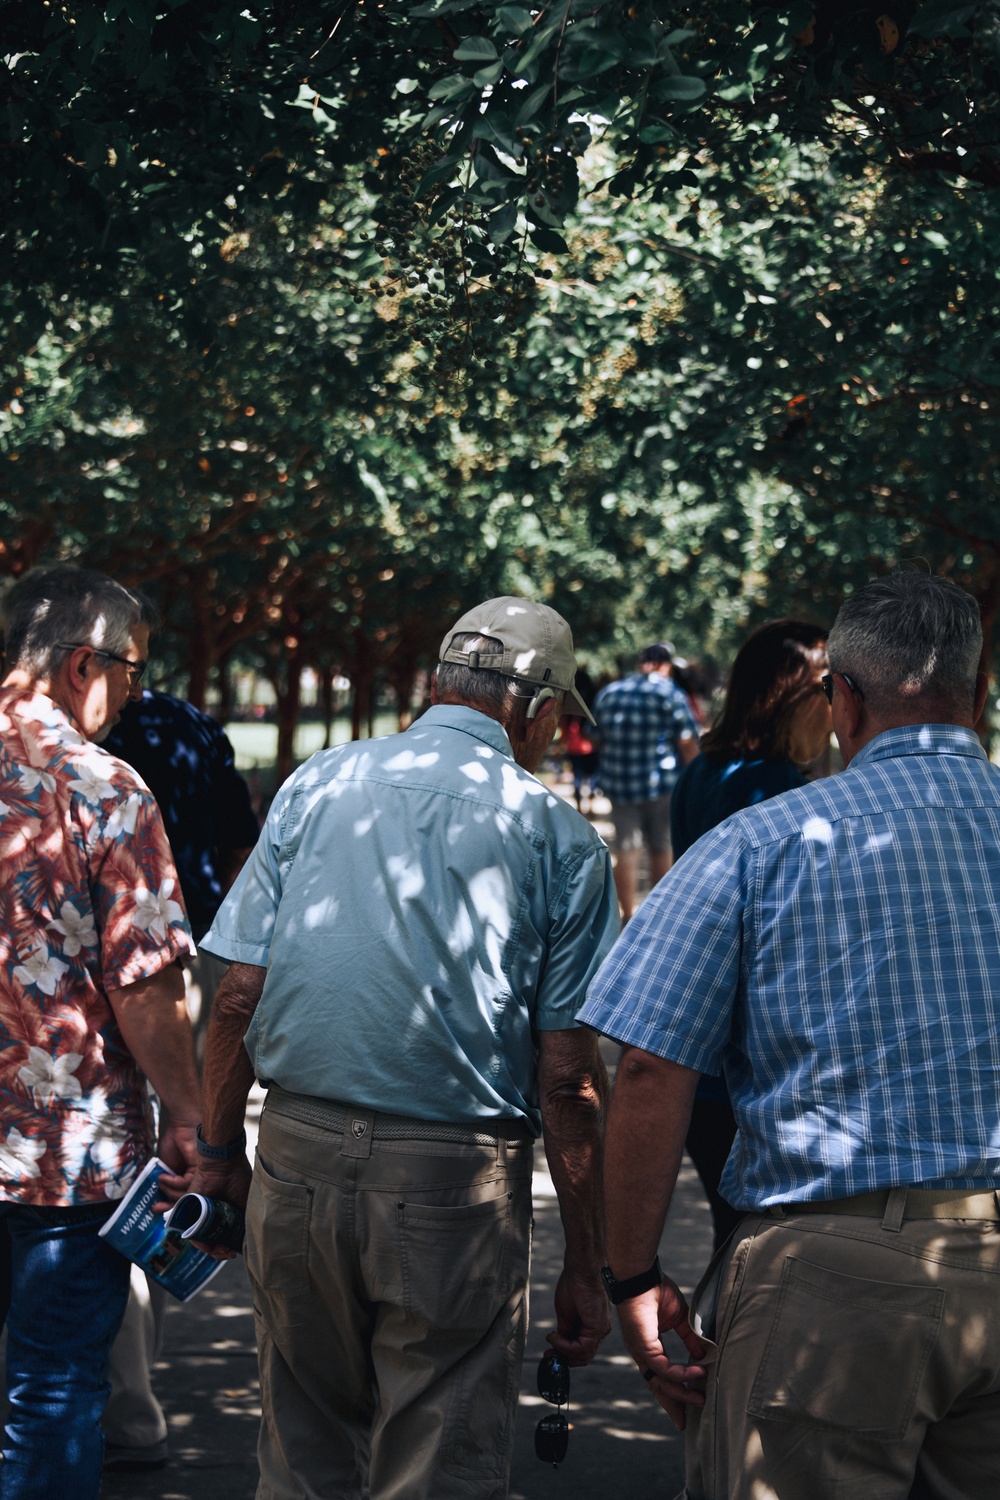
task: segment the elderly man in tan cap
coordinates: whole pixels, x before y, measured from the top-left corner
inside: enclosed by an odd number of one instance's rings
[[[314,1494],[473,1500],[506,1495],[525,1324],[533,1144],[542,1129],[567,1237],[551,1344],[570,1365],[588,1363],[610,1324],[600,1273],[603,1234],[598,1183],[605,1076],[592,1033],[576,1028],[573,1015],[619,927],[609,855],[585,819],[534,777],[568,699],[578,704],[571,632],[555,610],[526,600],[502,597],[466,613],[443,641],[432,708],[405,733],[318,753],[282,787],[255,851],[204,942],[233,965],[219,992],[208,1039],[198,1190],[247,1202],[247,1261],[257,1309],[263,1409],[258,1500]],[[254,1074],[269,1086],[252,1183],[243,1150],[244,1103]]]

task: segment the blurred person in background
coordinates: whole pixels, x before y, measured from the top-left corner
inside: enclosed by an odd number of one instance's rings
[[[826,629],[811,623],[782,619],[765,623],[750,636],[735,657],[720,716],[701,741],[701,754],[685,768],[674,788],[671,811],[671,832],[675,859],[679,859],[699,837],[734,813],[807,783],[802,768],[819,757],[829,742],[832,715],[821,684],[827,668]],[[726,1241],[742,1216],[719,1195],[719,1182],[736,1134],[736,1122],[723,1078],[704,1076],[699,1083],[685,1145],[705,1189],[712,1213],[716,1250]]]
[[[599,737],[598,784],[611,801],[615,835],[614,879],[623,921],[627,923],[635,910],[639,852],[645,843],[649,856],[651,889],[665,875],[671,864],[670,831],[670,795],[681,767],[698,754],[697,726],[685,694],[670,681],[673,649],[663,641],[646,647],[639,655],[635,672],[604,687],[593,702]]]
[[[233,748],[221,725],[196,707],[167,693],[145,689],[129,703],[101,744],[137,771],[152,793],[163,818],[194,938],[198,945],[257,840],[259,829],[246,783],[236,769]],[[162,1345],[166,1292],[133,1265],[129,1301],[123,1325],[113,1345],[109,1370],[111,1392],[102,1420],[105,1436],[105,1469],[134,1472],[162,1468],[168,1457],[166,1420],[152,1387],[152,1369]],[[186,995],[194,1033],[196,1055],[201,1059],[211,1005],[227,966],[201,947],[185,971]]]

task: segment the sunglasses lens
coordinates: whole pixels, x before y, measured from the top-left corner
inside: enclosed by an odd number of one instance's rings
[[[541,1419],[536,1428],[535,1435],[535,1451],[538,1459],[555,1467],[565,1459],[568,1450],[569,1426],[566,1418],[559,1412]]]
[[[570,1368],[560,1360],[553,1350],[543,1356],[539,1363],[537,1375],[537,1388],[540,1395],[546,1400],[558,1405],[568,1402],[570,1393]]]

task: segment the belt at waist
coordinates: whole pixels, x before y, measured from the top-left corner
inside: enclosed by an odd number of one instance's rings
[[[939,1189],[897,1188],[871,1192],[837,1200],[818,1200],[773,1205],[767,1212],[778,1218],[797,1213],[819,1213],[877,1218],[928,1219],[1000,1220],[1000,1188],[975,1191]]]
[[[283,1116],[341,1134],[351,1131],[354,1120],[359,1117],[371,1120],[371,1140],[426,1140],[494,1147],[500,1139],[515,1143],[534,1141],[534,1134],[524,1122],[508,1118],[478,1120],[475,1125],[425,1120],[357,1109],[350,1105],[286,1091],[275,1085],[270,1085],[264,1107]]]

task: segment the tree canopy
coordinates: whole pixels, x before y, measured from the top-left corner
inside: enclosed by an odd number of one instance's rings
[[[1000,537],[992,498],[997,480],[997,223],[1000,9],[995,3],[771,4],[558,3],[528,6],[448,0],[406,6],[342,0],[335,4],[12,3],[0,11],[6,139],[0,142],[4,403],[0,418],[0,571],[72,554],[152,585],[165,607],[170,651],[199,699],[214,668],[250,652],[293,710],[299,664],[408,687],[447,618],[475,596],[505,588],[539,591],[567,613],[584,645],[618,648],[668,627],[686,647],[726,651],[749,621],[790,608],[830,618],[845,588],[898,562],[921,560],[969,583],[993,623],[1000,591]]]

